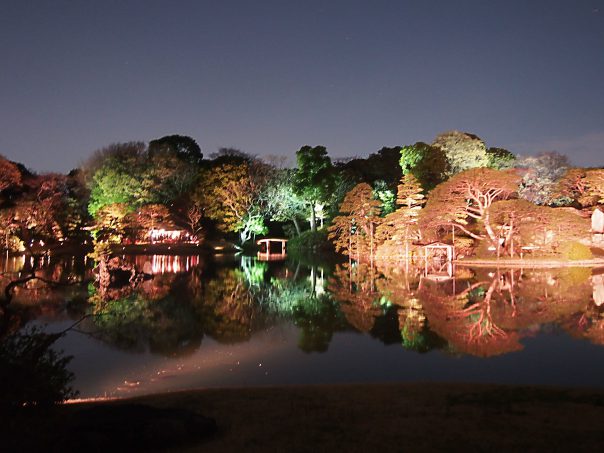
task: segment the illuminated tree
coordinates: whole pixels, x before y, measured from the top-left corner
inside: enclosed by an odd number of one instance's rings
[[[249,164],[245,163],[238,165],[224,164],[203,172],[195,197],[206,207],[206,213],[209,218],[217,221],[220,229],[225,232],[238,232],[242,243],[246,242],[254,235],[265,231],[263,220],[263,209],[260,194],[266,183],[268,170],[266,164],[256,161]]]
[[[432,144],[432,146],[441,150],[445,153],[448,162],[447,175],[450,176],[472,168],[485,167],[489,165],[489,159],[484,142],[477,136],[472,134],[453,130],[438,135]]]
[[[316,231],[317,204],[326,203],[334,189],[335,179],[332,162],[328,155],[325,147],[321,146],[312,147],[308,146],[304,146],[296,152],[297,166],[293,182],[294,191],[298,195],[305,201],[310,211],[310,223],[311,231]]]
[[[459,173],[433,190],[420,219],[420,224],[423,230],[430,231],[436,231],[444,229],[450,231],[453,227],[459,229],[469,236],[477,240],[488,239],[496,248],[500,241],[500,233],[494,230],[490,217],[489,208],[496,200],[504,200],[515,194],[518,189],[519,177],[512,171],[499,171],[487,168],[476,168]],[[475,224],[478,230],[472,231]]]
[[[297,235],[301,233],[299,221],[305,214],[307,209],[305,201],[294,191],[294,171],[287,169],[275,171],[270,178],[266,188],[260,193],[268,214],[273,221],[284,222],[291,221],[294,225]]]
[[[604,169],[580,168],[569,168],[561,178],[557,182],[554,194],[554,199],[567,199],[578,203],[583,207],[589,207],[604,202]]]
[[[373,198],[372,187],[365,183],[361,183],[354,187],[346,196],[340,207],[340,215],[333,219],[333,223],[329,228],[329,238],[333,240],[336,250],[350,256],[356,255],[358,260],[361,256],[369,254],[372,259],[376,248],[375,238],[375,229],[380,221],[381,203]]]
[[[187,196],[198,181],[200,167],[189,161],[186,157],[180,156],[177,152],[167,149],[161,148],[153,153],[149,152],[148,158],[141,162],[141,167],[140,181],[145,198],[143,202],[148,204],[159,203],[167,205],[182,204],[183,200]],[[196,162],[195,158],[191,157]]]
[[[488,167],[498,170],[504,170],[508,169],[513,168],[516,161],[516,156],[508,150],[502,148],[492,147],[487,149]]]
[[[56,174],[47,174],[38,176],[30,175],[27,182],[27,190],[13,199],[11,205],[4,210],[3,215],[6,222],[4,230],[5,238],[13,233],[27,246],[40,241],[47,245],[55,244],[79,232],[83,225],[83,217],[78,205],[73,199],[73,193],[71,193],[68,177]]]
[[[186,214],[186,222],[189,229],[190,235],[194,238],[199,242],[201,242],[203,238],[203,229],[202,225],[203,213],[203,209],[201,205],[197,202],[193,202],[188,208]]]
[[[20,171],[16,164],[6,159],[4,156],[0,155],[0,193],[1,193],[9,189],[19,188],[22,183],[22,176]]]
[[[409,257],[409,243],[412,238],[418,237],[419,233],[414,227],[417,225],[420,211],[425,201],[422,188],[417,179],[413,174],[409,173],[402,178],[400,183],[397,188],[397,198],[396,202],[399,207],[396,211],[386,216],[378,227],[377,234],[378,238],[378,242],[384,242],[384,247],[394,247],[400,250],[404,245],[405,251],[405,257]],[[416,230],[414,235],[411,231]]]
[[[132,219],[132,227],[137,230],[135,234],[138,238],[143,239],[147,236],[150,230],[154,228],[173,228],[174,224],[172,220],[170,212],[166,206],[159,204],[149,204],[141,207],[134,213],[130,214],[130,218]]]
[[[120,243],[126,237],[132,235],[131,223],[132,219],[131,215],[132,211],[129,206],[124,203],[112,203],[114,204],[105,205],[96,212],[94,228],[94,232],[95,238],[99,241],[103,241],[115,243]]]
[[[586,172],[585,182],[588,188],[587,190],[588,194],[600,204],[604,203],[604,169],[591,169]]]
[[[382,206],[382,215],[387,215],[393,212],[396,208],[396,197],[394,191],[390,189],[385,181],[381,180],[377,180],[373,185],[373,194],[374,198],[380,201]]]
[[[409,174],[413,174],[423,187],[429,191],[444,180],[449,171],[449,166],[446,154],[439,148],[434,147],[422,142],[418,142],[413,145],[406,146],[402,148],[399,162],[403,175]]]
[[[117,144],[96,153],[86,167],[91,169],[86,171],[92,172],[89,183],[91,188],[90,201],[87,209],[91,215],[96,217],[97,212],[105,206],[115,204],[124,204],[133,210],[145,203],[150,201],[150,196],[143,184],[142,173],[143,154],[145,149],[144,143],[135,143]]]
[[[582,246],[580,242],[590,235],[590,220],[584,218],[577,212],[569,208],[554,208],[536,205],[525,200],[507,200],[495,202],[488,210],[489,217],[494,229],[499,232],[499,240],[496,245],[497,249],[507,250],[511,256],[521,253],[520,246],[530,246],[537,247],[533,254],[562,254],[564,259],[572,259],[591,258],[591,253],[586,246]],[[577,253],[584,256],[576,257]]]

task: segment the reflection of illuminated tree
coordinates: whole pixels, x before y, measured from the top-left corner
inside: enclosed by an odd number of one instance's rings
[[[398,327],[400,334],[400,339],[405,349],[414,350],[420,352],[426,352],[432,349],[443,347],[443,341],[429,329],[423,307],[416,295],[421,272],[415,267],[390,266],[382,264],[380,268],[381,278],[376,281],[376,285],[381,295],[382,304],[395,305],[398,310]]]
[[[299,348],[305,352],[322,352],[326,351],[335,331],[344,330],[346,323],[336,305],[326,292],[318,296],[310,281],[306,279],[278,279],[274,278],[264,290],[260,299],[262,307],[271,313],[284,318],[293,320],[294,324],[300,329],[300,336],[298,342]]]
[[[436,282],[423,282],[418,294],[426,311],[426,315],[430,321],[430,326],[437,334],[446,339],[454,350],[474,355],[486,357],[513,351],[522,348],[518,341],[519,337],[516,332],[506,332],[494,321],[492,311],[493,298],[495,294],[502,295],[507,287],[498,274],[490,281],[479,281],[460,293],[454,295],[444,294]]]
[[[137,291],[127,296],[114,300],[109,300],[95,306],[91,334],[120,348],[142,352],[148,348],[152,352],[168,356],[188,354],[199,348],[203,335],[201,321],[191,305],[179,298],[171,295],[158,300],[150,300]]]
[[[305,352],[326,352],[335,331],[342,330],[346,324],[333,301],[327,295],[323,295],[315,299],[309,299],[307,303],[299,304],[293,312],[293,320],[296,326],[300,328],[300,336],[298,341],[298,345],[301,350]]]
[[[591,303],[589,307],[585,312],[577,313],[571,317],[564,323],[564,327],[573,337],[586,339],[595,344],[604,345],[604,307],[598,307]]]
[[[336,301],[341,302],[340,308],[351,325],[362,332],[369,332],[374,325],[376,318],[382,315],[382,310],[379,303],[380,297],[380,293],[376,289],[376,283],[375,270],[366,264],[358,263],[347,263],[342,265],[338,265],[329,284],[329,289],[333,297]]]
[[[568,268],[558,270],[536,271],[513,270],[493,272],[483,270],[479,272],[476,283],[469,285],[467,289],[453,295],[434,282],[424,281],[419,295],[432,329],[447,340],[455,350],[481,356],[490,356],[521,349],[518,339],[527,332],[534,332],[539,325],[564,322],[567,318],[578,319],[585,310],[591,295],[591,287],[589,283],[590,269]]]
[[[241,271],[237,269],[220,268],[217,272],[216,276],[208,281],[204,288],[203,304],[204,322],[207,333],[222,342],[235,342],[249,339],[253,330],[257,312],[253,297]]]
[[[554,270],[505,272],[503,275],[509,283],[513,285],[513,305],[509,296],[510,303],[499,303],[493,306],[493,316],[497,318],[498,324],[505,330],[527,331],[529,327],[533,330],[540,325],[551,323],[559,323],[570,317],[583,312],[587,309],[591,296],[591,288],[589,280],[592,271],[588,268],[566,268]]]
[[[266,262],[260,261],[254,258],[246,256],[241,256],[241,268],[247,282],[249,286],[259,286],[263,284],[265,274],[268,269],[268,263]]]
[[[592,294],[592,300],[588,297],[583,300],[589,301],[586,308],[581,307],[571,316],[567,318],[564,327],[572,336],[587,339],[595,344],[604,345],[604,304],[602,304],[601,293],[604,281],[604,274],[595,274],[587,279],[590,283]]]

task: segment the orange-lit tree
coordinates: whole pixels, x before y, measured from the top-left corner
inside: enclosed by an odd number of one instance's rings
[[[16,188],[20,187],[22,183],[22,176],[16,164],[8,160],[1,155],[0,156],[0,193],[1,193],[9,189]]]
[[[494,202],[489,209],[489,219],[500,240],[497,246],[511,255],[520,254],[522,246],[531,246],[533,253],[551,255],[558,254],[567,259],[584,259],[592,257],[588,247],[581,244],[582,240],[590,236],[590,221],[571,208],[554,208],[536,205],[525,200],[516,199]]]
[[[413,239],[419,237],[419,231],[416,227],[419,219],[419,214],[424,203],[424,197],[422,188],[416,177],[412,174],[408,172],[401,180],[397,188],[397,198],[396,202],[399,207],[396,211],[387,215],[382,221],[377,229],[377,235],[381,250],[380,255],[400,255],[401,249],[405,250],[405,257],[409,257],[409,242]],[[396,250],[390,250],[393,246]]]
[[[205,208],[206,215],[217,222],[219,228],[225,232],[238,232],[242,243],[244,243],[255,235],[266,231],[263,220],[263,208],[260,195],[265,186],[269,170],[267,165],[257,161],[249,163],[243,163],[238,165],[224,164],[203,172],[201,176],[201,180],[193,200],[199,200]]]
[[[420,226],[428,232],[449,231],[455,228],[476,240],[480,241],[487,240],[496,248],[500,242],[501,233],[495,230],[490,217],[489,208],[495,201],[507,199],[515,195],[518,189],[519,177],[513,170],[499,171],[487,168],[475,168],[459,173],[433,190],[420,218]]]
[[[381,203],[373,198],[373,192],[371,186],[365,182],[357,185],[347,193],[340,207],[340,216],[335,217],[332,224],[329,228],[329,239],[333,240],[337,251],[350,256],[356,256],[357,260],[368,255],[373,260],[376,244],[375,237],[376,227],[380,221]]]

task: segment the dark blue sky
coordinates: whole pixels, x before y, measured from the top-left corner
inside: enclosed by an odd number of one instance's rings
[[[454,128],[478,134],[490,146],[505,147],[518,154],[554,150],[566,153],[576,165],[604,165],[604,0],[406,1],[261,1],[0,1],[0,153],[37,171],[69,171],[99,148],[118,141],[147,140],[174,133],[195,137],[206,155],[225,145],[259,155],[276,154],[291,156],[304,144],[324,144],[333,157],[362,156],[384,147],[432,140],[437,133]]]

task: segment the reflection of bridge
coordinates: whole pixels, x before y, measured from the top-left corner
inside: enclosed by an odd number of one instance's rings
[[[281,260],[286,257],[286,247],[287,239],[277,238],[265,238],[257,241],[257,243],[260,247],[260,250],[257,254],[258,259],[262,261],[266,261]],[[273,251],[271,251],[271,243],[273,246]],[[279,250],[275,252],[275,249],[279,249]]]

